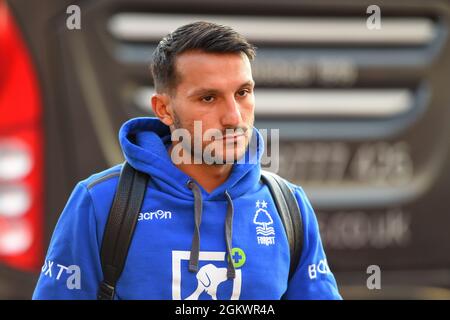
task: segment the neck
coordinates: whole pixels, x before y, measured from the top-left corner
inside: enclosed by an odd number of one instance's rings
[[[181,163],[183,164],[175,164],[176,167],[185,173],[192,178],[199,184],[209,193],[222,184],[227,180],[231,172],[233,164],[209,165],[204,163],[200,164],[187,164]],[[168,151],[170,156],[173,146],[171,145]]]

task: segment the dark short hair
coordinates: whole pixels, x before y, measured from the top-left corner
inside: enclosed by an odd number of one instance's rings
[[[190,50],[200,50],[205,52],[218,53],[244,53],[251,61],[255,56],[255,52],[256,48],[251,44],[242,36],[231,28],[227,26],[219,25],[211,22],[199,21],[182,26],[166,36],[159,43],[153,54],[151,69],[155,88],[157,92],[171,92],[178,85],[178,80],[175,68],[175,62],[177,55]]]

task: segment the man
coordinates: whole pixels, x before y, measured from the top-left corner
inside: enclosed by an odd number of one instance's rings
[[[304,232],[303,249],[300,261],[292,278],[288,280],[290,253],[285,231],[267,186],[260,183],[261,169],[259,161],[263,146],[261,134],[253,127],[255,105],[250,61],[255,55],[254,47],[230,28],[206,22],[197,22],[180,27],[162,40],[154,52],[152,70],[156,92],[150,100],[156,118],[140,118],[128,120],[120,130],[119,137],[125,158],[132,167],[149,175],[150,179],[124,268],[116,287],[116,299],[281,299],[340,299],[335,280],[327,264],[314,212],[303,190],[298,186],[289,184],[301,210]],[[57,224],[33,298],[38,299],[95,299],[99,284],[103,279],[99,253],[108,216],[122,164],[78,182]],[[256,156],[251,154],[250,141],[256,141]],[[207,131],[214,132],[208,140]]]

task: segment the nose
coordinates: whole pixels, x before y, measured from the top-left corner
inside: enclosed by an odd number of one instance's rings
[[[232,127],[236,127],[242,122],[240,106],[239,104],[236,100],[234,96],[229,98],[225,101],[225,105],[223,109],[223,113],[221,118],[222,126],[226,128]]]

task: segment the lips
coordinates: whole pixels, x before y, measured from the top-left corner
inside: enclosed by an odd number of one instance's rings
[[[223,138],[223,140],[236,140],[241,137],[245,137],[245,133],[239,133],[241,134],[225,135]]]
[[[226,144],[232,144],[237,143],[240,139],[244,139],[245,138],[245,134],[239,134],[235,135],[229,135],[225,136],[217,141],[221,141]]]
[[[230,142],[235,141],[247,135],[247,130],[240,129],[236,129],[237,132],[230,134],[228,134],[224,135],[216,140],[221,141],[219,140]]]

